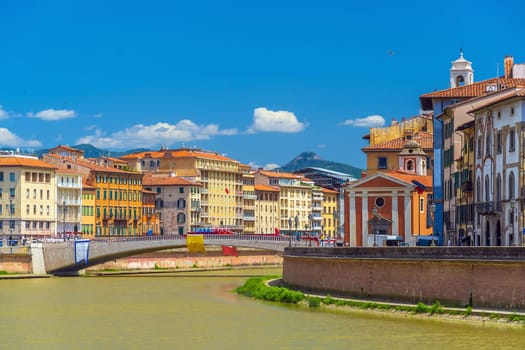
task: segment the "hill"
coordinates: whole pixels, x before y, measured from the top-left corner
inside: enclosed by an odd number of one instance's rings
[[[292,172],[309,167],[314,167],[323,168],[351,175],[356,178],[360,178],[361,176],[362,169],[346,164],[325,160],[323,159],[313,152],[303,152],[293,159],[293,160],[279,168],[275,170],[286,172]]]
[[[101,149],[89,144],[79,144],[81,145],[70,146],[73,148],[84,151],[84,158],[95,158],[103,156],[109,156],[113,157],[118,158],[125,155],[133,153],[148,151],[148,149],[143,148],[118,152],[116,151],[112,151]],[[39,158],[43,154],[48,152],[48,149],[41,149],[34,152]]]

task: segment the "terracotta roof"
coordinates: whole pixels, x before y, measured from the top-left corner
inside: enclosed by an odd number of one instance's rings
[[[54,169],[58,168],[53,165],[38,159],[29,157],[0,157],[0,167],[30,167],[35,168]]]
[[[483,104],[469,111],[469,113],[474,113],[484,109],[488,107],[510,99],[515,98],[525,97],[525,88],[520,88],[510,94],[504,95],[503,96],[499,98]]]
[[[525,85],[525,79],[509,78],[500,77],[502,78],[494,78],[454,88],[447,89],[421,95],[420,100],[421,106],[423,110],[432,110],[432,99],[437,98],[451,99],[456,98],[462,99],[481,96],[490,93],[486,91],[487,86],[496,84],[500,86],[500,89],[521,85]]]
[[[268,185],[264,185],[258,184],[260,185],[255,185],[255,190],[258,191],[267,191],[276,192],[280,192],[280,189],[277,187]]]
[[[82,150],[77,149],[64,145],[59,145],[56,147],[48,149],[50,150],[50,151],[62,149],[67,150],[71,152],[80,153],[82,154],[86,153]]]
[[[334,194],[338,194],[339,192],[335,190],[330,189],[322,187],[320,187],[322,192],[325,193]]]
[[[55,171],[59,174],[62,173],[69,174],[78,175],[82,176],[83,174],[81,172],[66,168],[58,167],[57,171]]]
[[[415,134],[411,140],[407,140],[406,138],[402,137],[381,143],[373,145],[369,145],[362,148],[363,152],[375,150],[394,151],[401,151],[407,142],[416,141],[421,145],[424,150],[433,150],[433,134],[424,131],[420,131]]]
[[[168,174],[163,174],[147,173],[143,175],[142,184],[145,186],[200,186],[200,184],[190,181],[181,177],[175,176],[171,176]]]
[[[408,183],[412,183],[412,180],[415,180],[420,183],[424,185],[427,189],[432,188],[432,176],[427,176],[415,175],[406,173],[396,170],[392,171],[384,171],[385,174],[396,178],[404,181]]]
[[[294,174],[290,173],[282,172],[277,172],[262,170],[260,170],[259,173],[266,176],[275,178],[290,179],[301,179],[304,177],[301,175]]]
[[[227,161],[239,163],[232,159],[214,152],[209,152],[200,150],[188,149],[178,149],[176,150],[167,150],[144,152],[136,153],[123,156],[120,158],[125,160],[134,159],[139,159],[146,158],[146,155],[151,158],[158,159],[166,157],[166,156],[176,158],[202,158],[207,159]]]
[[[80,159],[75,159],[71,157],[65,157],[55,154],[51,154],[49,153],[44,156],[50,157],[61,160],[65,160],[73,164],[84,167],[90,170],[102,172],[107,172],[125,174],[140,174],[132,171],[127,171],[112,167],[110,167],[103,165],[96,164],[96,160],[90,160],[82,158]]]
[[[116,163],[127,164],[127,162],[121,159],[107,156],[103,156],[102,159],[106,159],[112,161]]]

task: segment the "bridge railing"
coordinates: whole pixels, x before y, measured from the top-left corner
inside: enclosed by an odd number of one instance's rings
[[[105,243],[139,241],[161,241],[174,240],[185,241],[187,236],[186,235],[172,234],[167,235],[147,236],[108,236],[104,237],[98,236],[91,240],[91,242],[101,242]],[[255,241],[264,241],[285,242],[289,242],[289,237],[285,236],[275,235],[240,234],[229,235],[224,234],[203,234],[205,240],[232,240]]]

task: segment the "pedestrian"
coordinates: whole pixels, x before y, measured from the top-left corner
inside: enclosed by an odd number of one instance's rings
[[[451,239],[448,239],[448,246],[451,246],[452,244]]]

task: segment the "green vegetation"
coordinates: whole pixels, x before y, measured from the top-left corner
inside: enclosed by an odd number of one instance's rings
[[[280,278],[280,276],[267,276],[263,277],[253,277],[247,280],[244,285],[234,290],[240,294],[257,299],[272,301],[291,303],[301,303],[313,308],[317,308],[323,305],[327,306],[332,305],[338,307],[348,307],[366,310],[384,310],[398,312],[403,312],[417,314],[440,315],[453,315],[467,317],[472,316],[473,310],[471,306],[466,306],[465,309],[445,309],[438,300],[431,305],[427,305],[421,302],[415,305],[401,305],[375,302],[371,301],[362,301],[334,298],[329,295],[325,297],[313,296],[304,295],[302,292],[289,289],[284,287],[268,286],[265,282],[272,279]],[[511,322],[516,322],[525,323],[525,317],[517,314],[507,315],[492,313],[488,316],[492,320],[497,319],[506,319]],[[481,313],[482,318],[488,315]]]
[[[268,276],[264,277],[253,277],[247,280],[244,285],[236,289],[237,293],[250,297],[264,300],[291,303],[297,303],[305,299],[304,293],[298,291],[294,291],[286,288],[280,287],[267,286],[265,283],[266,280],[277,278],[279,276]]]
[[[8,275],[9,273],[7,271],[1,270],[0,271],[0,275]]]
[[[154,266],[154,270],[167,270],[167,268],[165,268],[161,267],[156,264]]]

